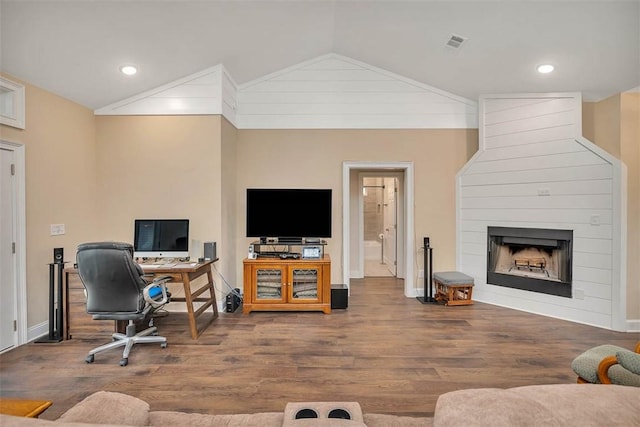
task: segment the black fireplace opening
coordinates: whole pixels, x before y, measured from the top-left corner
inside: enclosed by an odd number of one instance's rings
[[[571,298],[572,294],[572,250],[573,230],[526,228],[488,227],[487,260],[487,283],[489,284]]]

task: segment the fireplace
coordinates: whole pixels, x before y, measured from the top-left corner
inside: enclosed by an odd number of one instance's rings
[[[571,298],[572,294],[572,244],[573,230],[567,230],[526,228],[488,227],[487,282],[489,284]]]

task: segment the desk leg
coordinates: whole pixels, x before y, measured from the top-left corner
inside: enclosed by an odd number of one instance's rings
[[[198,339],[198,334],[197,325],[194,312],[192,295],[190,283],[189,274],[187,273],[182,273],[182,279],[184,290],[185,296],[184,296],[187,309],[191,335],[192,339]]]
[[[207,272],[208,282],[208,284],[210,291],[212,303],[213,306],[214,318],[217,318],[219,313],[217,304],[213,279],[212,271],[210,268]]]
[[[189,273],[182,273],[182,279],[185,295],[184,299],[187,307],[191,335],[192,339],[197,339],[201,332],[218,317],[218,310],[211,268],[207,272],[208,283],[199,288],[192,293]],[[198,317],[206,311],[211,304],[213,311],[213,317],[202,325],[199,331],[197,321]],[[194,310],[193,306],[194,302],[202,302],[203,304],[198,310]],[[208,290],[211,296],[207,298],[198,297]],[[197,277],[201,275],[200,273]]]

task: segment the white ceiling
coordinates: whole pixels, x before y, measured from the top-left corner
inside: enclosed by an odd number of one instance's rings
[[[473,100],[482,94],[522,92],[582,92],[584,100],[599,100],[640,86],[640,1],[466,1],[349,1],[345,0],[249,1],[180,0],[168,1],[62,1],[0,0],[0,65],[2,71],[93,109],[102,107],[215,65],[223,64],[238,84],[328,53],[341,54]],[[452,33],[469,38],[459,51],[452,51],[444,45]],[[117,69],[123,63],[136,63],[141,70],[134,78],[121,75]],[[549,75],[539,75],[535,70],[537,64],[554,63],[557,71]]]

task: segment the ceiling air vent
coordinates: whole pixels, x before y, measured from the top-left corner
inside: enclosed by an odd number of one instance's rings
[[[449,39],[446,44],[446,46],[452,49],[459,49],[467,39],[467,38],[455,34],[451,34],[450,38]]]

